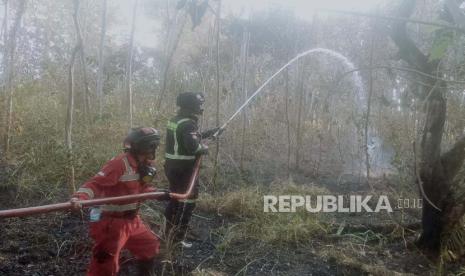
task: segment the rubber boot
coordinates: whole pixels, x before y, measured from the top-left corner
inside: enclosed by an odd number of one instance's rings
[[[160,271],[161,267],[159,260],[157,258],[153,258],[149,260],[143,260],[138,261],[139,276],[152,276],[161,275]]]

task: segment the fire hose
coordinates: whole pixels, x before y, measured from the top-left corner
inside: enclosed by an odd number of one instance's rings
[[[166,192],[151,192],[147,193],[137,194],[132,195],[86,200],[82,200],[75,202],[78,203],[84,208],[106,204],[130,203],[152,199],[157,199],[165,196]],[[40,206],[6,210],[0,210],[0,219],[2,218],[21,217],[33,215],[58,211],[64,211],[73,209],[73,206],[71,202],[60,203]],[[194,169],[190,179],[187,191],[183,194],[177,193],[169,193],[170,198],[179,200],[188,199],[191,195],[197,178],[199,173],[201,161],[201,155],[195,160]]]
[[[75,201],[83,207],[87,207],[96,206],[104,204],[125,203],[135,202],[144,200],[161,198],[167,194],[163,192],[153,192],[147,193],[116,197],[111,197],[98,199]],[[290,65],[299,59],[311,53],[320,51],[324,52],[328,50],[317,48],[315,49],[311,49],[301,53],[285,64],[261,85],[235,112],[224,124],[219,127],[217,131],[212,135],[215,140],[223,131],[230,122],[257,96],[270,81]],[[72,202],[64,202],[66,203],[61,203],[25,208],[5,210],[0,211],[0,218],[18,217],[51,212],[69,210],[73,208]],[[200,170],[201,157],[199,156],[195,161],[193,173],[191,177],[187,192],[183,194],[175,193],[169,193],[171,198],[180,200],[189,198],[190,197]]]

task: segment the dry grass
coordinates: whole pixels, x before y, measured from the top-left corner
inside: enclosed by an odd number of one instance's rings
[[[28,91],[18,91],[15,104],[15,112],[13,120],[12,145],[8,163],[14,167],[15,175],[10,175],[9,179],[18,189],[23,198],[36,195],[40,198],[54,200],[63,196],[63,192],[67,193],[68,189],[66,183],[69,163],[68,152],[64,142],[64,130],[66,110],[61,97],[48,91]],[[85,115],[82,110],[76,108],[72,135],[73,145],[73,162],[75,170],[76,185],[78,185],[94,174],[104,163],[115,155],[122,152],[122,141],[128,130],[126,121],[117,102],[108,102],[102,118],[98,119],[96,115]],[[135,114],[135,125],[150,125],[154,122],[149,113],[140,111]],[[1,186],[9,183],[0,183]]]
[[[218,247],[226,249],[233,242],[239,242],[252,239],[275,245],[292,244],[297,245],[308,242],[310,238],[327,233],[327,226],[319,221],[320,214],[313,214],[302,210],[294,213],[263,213],[263,195],[310,195],[327,194],[328,192],[324,189],[309,186],[297,185],[291,181],[285,182],[276,182],[268,188],[252,186],[245,188],[216,197],[209,194],[203,194],[198,203],[197,208],[204,212],[214,213],[231,218],[235,223],[223,228],[219,231],[223,241]]]
[[[332,246],[324,249],[319,252],[320,256],[325,259],[333,260],[339,264],[345,266],[345,267],[354,269],[356,271],[363,271],[370,275],[389,276],[401,275],[405,276],[416,275],[411,273],[403,273],[392,270],[386,267],[385,263],[380,259],[373,265],[372,260],[365,260],[370,257],[365,257],[361,259],[356,257],[360,252],[353,252],[348,248],[340,248],[349,245],[341,245],[336,248]]]
[[[197,270],[192,272],[192,275],[195,276],[226,276],[227,274],[223,272],[217,271],[210,269],[197,269]]]

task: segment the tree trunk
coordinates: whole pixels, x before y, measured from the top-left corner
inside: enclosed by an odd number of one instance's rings
[[[1,38],[2,36],[4,46],[3,49],[4,56],[5,56],[7,52],[6,53],[8,38],[8,33],[7,35],[8,29],[8,0],[4,0],[4,13],[1,32]]]
[[[446,100],[444,95],[447,91],[447,85],[444,81],[431,77],[423,77],[426,92],[420,100],[424,101],[426,105],[426,116],[420,145],[421,157],[417,179],[423,199],[422,220],[422,232],[418,242],[419,246],[436,258],[440,253],[441,247],[441,238],[443,233],[453,226],[459,220],[451,221],[452,218],[462,217],[465,210],[457,212],[456,201],[450,200],[454,195],[450,185],[463,164],[465,156],[465,138],[460,139],[448,152],[441,154],[441,146],[446,116]],[[438,61],[429,61],[428,57],[422,53],[411,39],[407,33],[405,21],[393,23],[391,37],[398,47],[400,57],[412,67],[417,70],[432,76],[443,76]],[[407,19],[413,12],[415,7],[415,0],[404,0],[401,5],[397,14]]]
[[[220,47],[221,15],[221,0],[218,0],[218,7],[216,17],[216,75],[216,126],[219,127],[220,125]],[[214,167],[213,186],[216,187],[216,180],[218,172],[218,168],[219,150],[220,150],[219,143],[219,139],[217,139],[215,146],[214,163]]]
[[[162,87],[156,106],[156,112],[159,113],[166,93],[167,87],[168,82],[169,84],[169,74],[173,58],[179,44],[180,39],[181,39],[184,28],[187,21],[187,14],[183,14],[181,23],[177,32],[175,27],[173,27],[174,39],[171,47],[170,48],[171,43],[169,43],[170,39],[168,34],[168,48],[166,51],[167,55],[164,64],[163,72]]]
[[[26,8],[26,0],[22,0],[19,4],[15,19],[11,30],[9,36],[4,58],[4,83],[6,98],[6,102],[5,110],[6,112],[4,116],[5,120],[4,145],[4,156],[7,157],[9,152],[10,144],[10,140],[12,123],[13,101],[14,91],[13,84],[14,72],[14,68],[16,45],[16,38],[19,27],[20,29],[21,20]]]
[[[137,11],[138,0],[135,0],[134,3],[133,8],[132,21],[130,37],[128,52],[126,63],[126,82],[127,102],[123,106],[127,106],[127,110],[128,128],[133,128],[133,104],[132,81],[132,73],[133,51],[134,36],[135,30],[135,26]]]
[[[443,213],[437,209],[442,209],[445,207],[443,198],[450,188],[450,183],[446,178],[441,160],[441,147],[442,137],[446,116],[446,101],[444,97],[445,89],[437,88],[433,85],[431,98],[427,101],[426,118],[421,140],[421,157],[418,183],[423,186],[424,194],[424,204],[422,211],[422,221],[423,231],[418,242],[420,246],[430,251],[435,254],[439,254],[440,244],[440,240],[443,228],[442,217]]]
[[[244,31],[243,36],[243,40],[241,50],[241,88],[244,102],[248,99],[247,83],[247,74],[248,52],[248,47],[250,38],[250,34],[248,31]],[[240,159],[240,170],[243,171],[244,167],[244,159],[246,143],[246,136],[247,118],[247,114],[246,110],[243,111],[242,132],[241,146]]]
[[[69,168],[68,177],[68,185],[70,193],[75,193],[75,179],[73,155],[72,138],[73,123],[74,103],[74,68],[76,56],[80,50],[82,40],[80,40],[78,14],[79,16],[79,0],[73,0],[74,9],[73,10],[73,21],[75,26],[76,34],[76,44],[71,54],[70,61],[68,68],[68,100],[67,113],[65,127],[65,142],[68,152],[68,164]]]
[[[68,67],[68,94],[67,113],[65,127],[65,142],[68,152],[68,163],[69,167],[68,178],[68,186],[70,193],[75,193],[75,174],[73,157],[72,144],[73,115],[74,111],[74,66],[76,57],[78,50],[78,45],[73,50]]]
[[[0,97],[0,106],[6,107],[7,93],[7,85],[8,75],[7,77],[8,69],[8,63],[9,59],[8,58],[9,55],[8,48],[8,0],[4,0],[4,15],[2,24],[3,52],[3,61],[2,68],[4,73],[2,81],[2,87]],[[6,130],[6,112],[0,112],[0,137],[4,137]],[[5,151],[5,146],[2,141],[0,151],[0,161],[5,158],[6,160]]]
[[[101,28],[100,40],[99,47],[98,66],[97,79],[97,83],[96,92],[98,100],[98,112],[99,118],[102,118],[103,108],[103,88],[104,54],[105,39],[106,31],[106,22],[107,4],[107,0],[102,0],[102,12],[101,19],[102,17]]]
[[[298,83],[297,88],[298,94],[299,92],[298,105],[297,123],[296,132],[296,136],[295,159],[295,166],[296,170],[298,170],[300,166],[301,154],[300,156],[301,151],[302,137],[302,115],[303,103],[305,94],[304,83],[304,76],[305,66],[304,61],[300,61],[299,64]]]
[[[309,113],[310,117],[309,119],[311,128],[311,132],[309,144],[310,145],[309,150],[309,155],[311,158],[311,160],[314,160],[313,155],[314,155],[314,151],[315,131],[316,133],[315,127],[315,123],[317,119],[316,115],[315,104],[315,100],[317,97],[318,90],[316,88],[312,88],[311,96],[310,98],[310,102]],[[289,142],[291,141],[289,137]]]
[[[369,140],[369,122],[371,109],[371,105],[373,90],[373,70],[371,69],[369,70],[368,91],[367,108],[365,120],[365,153],[366,169],[366,173],[367,181],[371,188],[372,188],[370,184],[370,163],[369,146],[368,148]],[[374,38],[374,33],[372,33],[369,58],[369,67],[372,68],[373,66]]]
[[[90,117],[90,93],[87,74],[87,70],[86,57],[85,46],[80,23],[78,17],[76,17],[75,27],[78,41],[79,40],[80,45],[79,50],[79,59],[82,78],[83,83],[84,87],[84,92],[83,97],[84,101],[84,114],[87,121]]]
[[[289,102],[290,98],[289,93],[289,72],[288,68],[286,68],[285,73],[285,104],[284,106],[285,110],[285,114],[287,137],[287,150],[286,171],[286,175],[289,180],[290,174],[291,152],[291,125],[289,113]]]

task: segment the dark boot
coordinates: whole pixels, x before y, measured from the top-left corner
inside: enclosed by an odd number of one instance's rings
[[[157,258],[153,258],[149,260],[143,260],[138,261],[139,276],[152,276],[161,275],[161,266],[159,261]]]
[[[193,214],[193,212],[195,208],[195,203],[184,203],[183,206],[180,218],[178,232],[178,237],[182,240],[186,239],[186,235],[189,229],[189,223]]]
[[[179,219],[180,219],[179,215],[182,205],[176,200],[172,199],[168,204],[165,210],[165,214],[164,214],[166,219],[165,224],[165,238],[168,238],[168,236],[172,236],[171,232],[174,230],[179,223]]]

